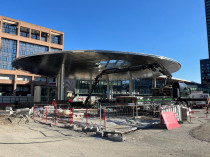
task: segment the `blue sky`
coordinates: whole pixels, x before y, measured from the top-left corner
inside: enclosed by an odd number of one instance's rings
[[[91,49],[114,50],[137,52],[165,56],[178,61],[182,65],[181,70],[173,74],[174,77],[200,82],[200,59],[208,58],[208,54],[206,30],[205,14],[204,1],[202,0],[58,0],[12,0],[8,1],[1,1],[0,10],[0,15],[39,25],[61,31],[65,33],[64,44],[64,50]]]

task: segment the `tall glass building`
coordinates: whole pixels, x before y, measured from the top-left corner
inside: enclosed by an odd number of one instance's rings
[[[46,85],[55,83],[55,78],[49,78],[42,76],[27,73],[22,71],[18,71],[13,68],[11,64],[14,59],[26,55],[31,55],[37,53],[49,51],[59,51],[63,50],[64,46],[64,33],[62,32],[43,27],[25,22],[17,20],[2,16],[0,16],[0,95],[10,96],[11,95],[24,96],[29,95],[33,95],[34,86],[38,85]]]
[[[208,58],[209,59],[204,59],[200,60],[200,64],[201,80],[201,84],[205,85],[210,86],[210,59]],[[210,0],[205,0],[205,5],[206,21],[207,36],[208,46],[208,53],[210,58]]]

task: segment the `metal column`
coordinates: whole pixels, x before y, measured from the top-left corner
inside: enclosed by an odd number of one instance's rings
[[[60,72],[57,76],[56,80],[57,90],[58,100],[60,100]]]
[[[132,77],[132,73],[129,72],[128,75],[129,73],[129,96],[133,96],[133,88]]]
[[[64,100],[65,99],[64,90],[64,85],[65,81],[64,83],[65,75],[65,65],[63,62],[61,69],[61,71],[60,76],[61,74],[60,79],[60,90],[61,90],[60,94],[61,92],[60,96],[60,100]]]
[[[153,80],[153,88],[156,88],[156,77],[154,75]]]
[[[91,91],[92,85],[92,74],[90,74],[89,89],[89,93]],[[91,96],[90,98],[90,103],[91,101]]]
[[[110,99],[110,94],[109,81],[109,76],[107,74],[107,99]]]
[[[113,81],[111,81],[110,84],[110,99],[113,100]]]

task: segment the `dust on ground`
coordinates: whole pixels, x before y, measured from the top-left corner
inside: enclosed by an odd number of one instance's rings
[[[190,131],[190,135],[197,139],[201,140],[202,141],[210,142],[210,120],[208,120],[207,123],[205,123],[195,128]]]

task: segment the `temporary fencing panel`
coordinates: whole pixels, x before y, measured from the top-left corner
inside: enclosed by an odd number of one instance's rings
[[[33,111],[33,119],[35,119],[43,123],[58,125],[65,125],[69,123],[70,125],[74,124],[79,125],[83,127],[95,127],[99,128],[106,129],[106,124],[105,111],[102,112],[104,113],[100,120],[100,116],[98,110],[99,109],[76,109],[72,108],[68,109],[59,109],[55,108],[52,106],[44,106],[42,107],[34,106]],[[101,121],[102,119],[103,123],[101,123]],[[103,125],[101,126],[98,125]]]
[[[209,117],[209,113],[208,106],[206,109],[202,110],[193,110],[189,108],[188,111],[189,109],[189,119],[191,123],[193,119],[200,119],[209,120],[210,118]]]
[[[175,116],[177,120],[177,121],[181,122],[182,121],[181,106],[179,105],[176,105],[172,106],[165,106],[160,108],[160,112],[174,112]]]

